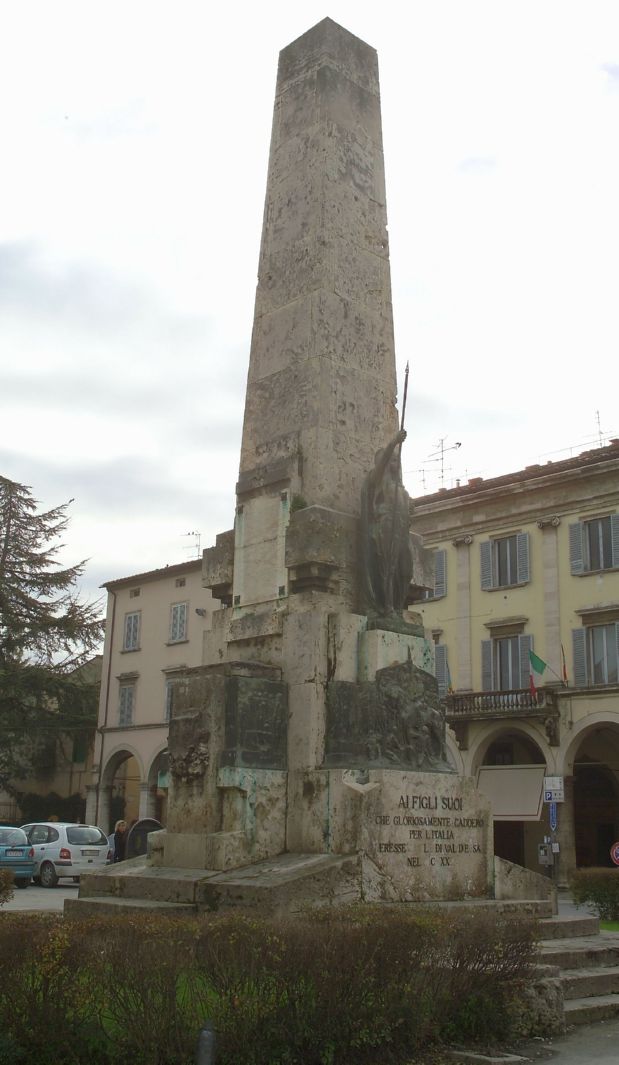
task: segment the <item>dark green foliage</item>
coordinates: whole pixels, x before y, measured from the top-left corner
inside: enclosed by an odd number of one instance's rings
[[[357,906],[279,920],[230,914],[178,919],[133,913],[81,920],[5,913],[0,918],[0,987],[11,988],[11,996],[0,996],[0,1024],[7,1046],[21,1047],[39,1065],[60,1061],[69,1065],[191,1065],[198,1031],[208,1017],[217,1031],[218,1065],[333,1065],[407,1062],[421,1049],[451,1039],[508,1038],[508,1011],[530,969],[534,940],[534,925],[485,912],[449,913],[398,907]]]
[[[63,736],[72,737],[85,727],[96,725],[97,681],[83,667],[101,642],[102,626],[98,608],[81,602],[75,588],[84,564],[62,569],[57,560],[68,521],[67,504],[39,514],[29,488],[0,476],[0,786],[16,796],[15,779],[54,771],[58,740]]]
[[[9,869],[2,869],[0,872],[0,906],[11,899],[14,893],[14,881],[13,872]]]
[[[595,911],[600,918],[611,921],[619,919],[619,868],[584,868],[575,871],[571,878],[570,884],[574,901],[577,905],[589,904]]]
[[[46,794],[28,793],[20,795],[20,806],[23,823],[38,821],[48,821],[51,817],[55,817],[62,822],[69,822],[84,821],[86,804],[85,800],[78,792],[66,797],[62,797],[52,790]]]

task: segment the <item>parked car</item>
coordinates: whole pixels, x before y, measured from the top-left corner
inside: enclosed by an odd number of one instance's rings
[[[1,826],[0,831],[0,869],[8,869],[12,871],[15,883],[18,888],[24,889],[28,886],[35,871],[36,865],[34,851],[24,830],[18,827],[9,827]]]
[[[102,868],[111,860],[112,856],[107,836],[98,827],[89,825],[59,822],[38,822],[24,825],[23,829],[33,849],[36,866],[34,874],[35,882],[40,882],[43,887],[55,887],[60,878],[71,878],[77,881],[81,874]]]

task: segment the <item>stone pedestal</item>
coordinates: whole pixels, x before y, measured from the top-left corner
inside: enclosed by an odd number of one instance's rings
[[[477,790],[472,779],[445,773],[415,773],[382,769],[378,770],[324,770],[291,775],[289,786],[292,801],[305,806],[305,816],[298,821],[303,830],[289,840],[292,849],[307,853],[360,854],[363,860],[363,897],[369,900],[408,901],[487,897],[493,893],[492,821],[490,804]]]

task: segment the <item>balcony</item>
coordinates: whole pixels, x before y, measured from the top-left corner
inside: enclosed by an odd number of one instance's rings
[[[527,688],[502,691],[466,692],[449,694],[445,698],[446,720],[455,733],[462,750],[468,745],[468,723],[477,720],[542,719],[550,746],[559,746],[559,729],[560,715],[556,691],[549,688],[541,688],[534,694]]]

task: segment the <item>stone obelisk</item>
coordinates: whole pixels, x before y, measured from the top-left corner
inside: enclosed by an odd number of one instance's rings
[[[284,472],[308,503],[358,513],[361,480],[373,463],[374,450],[396,426],[396,382],[377,54],[375,50],[327,18],[280,52],[240,463],[239,489],[243,491]]]
[[[283,529],[292,506],[316,506],[351,515],[358,515],[362,480],[373,462],[375,453],[397,429],[395,364],[377,53],[328,17],[280,52],[240,460],[234,588],[235,606],[245,606],[278,598],[290,583],[283,551]]]
[[[474,809],[445,764],[445,726],[434,679],[434,645],[404,617],[394,620],[392,607],[372,614],[361,591],[369,529],[378,547],[378,566],[393,559],[397,512],[399,543],[407,544],[408,497],[394,467],[397,425],[395,365],[377,55],[375,50],[327,18],[280,52],[234,524],[204,555],[203,582],[221,602],[204,640],[203,667],[187,671],[186,694],[177,700],[169,729],[170,777],[168,828],[164,848],[164,865],[223,872],[272,860],[315,862],[347,892],[400,899],[455,890],[453,878],[436,885],[435,854],[426,860],[411,807]],[[486,890],[487,821],[477,816],[477,838],[465,841],[472,857],[463,875],[468,893]],[[396,607],[404,616],[410,575],[405,568],[404,593]]]

